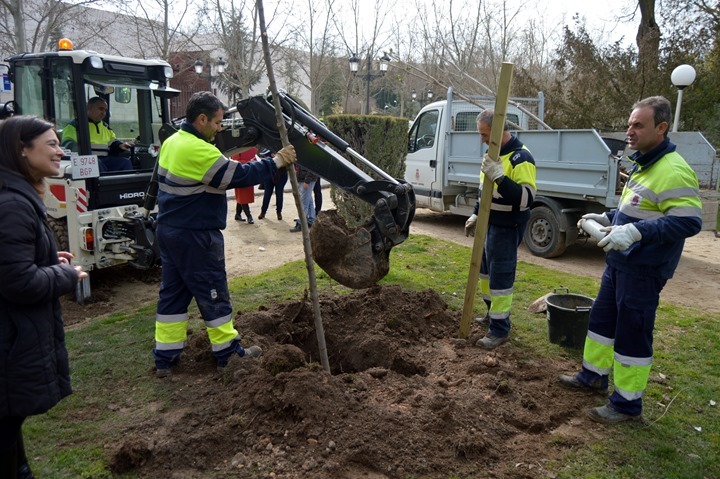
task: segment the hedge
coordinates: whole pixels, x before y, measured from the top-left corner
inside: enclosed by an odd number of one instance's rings
[[[324,117],[324,122],[329,129],[348,143],[352,149],[394,178],[404,179],[407,148],[408,119],[404,118],[372,115],[332,115]],[[373,206],[352,195],[348,194],[336,187],[331,186],[331,197],[337,208],[338,212],[345,220],[350,227],[361,224],[371,215]],[[349,161],[375,179],[379,179],[378,175],[350,155],[344,155]]]

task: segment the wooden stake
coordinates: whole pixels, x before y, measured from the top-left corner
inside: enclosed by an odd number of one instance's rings
[[[310,290],[313,308],[316,335],[321,363],[324,372],[331,374],[329,363],[323,324],[320,309],[314,265],[307,221],[300,197],[297,177],[293,166],[288,171],[297,210],[300,221],[305,255],[306,268],[308,272]],[[256,0],[264,56],[271,93],[276,114],[277,125],[283,146],[290,145],[284,119],[282,113],[282,109],[274,75],[273,65],[271,59],[262,0]]]
[[[467,285],[465,295],[461,322],[458,334],[459,338],[464,339],[468,337],[473,317],[473,308],[486,236],[494,186],[493,182],[486,174],[484,178],[474,239]],[[501,69],[494,110],[493,122],[491,126],[488,154],[492,159],[498,160],[506,117],[507,106],[514,65],[508,62],[503,62]]]

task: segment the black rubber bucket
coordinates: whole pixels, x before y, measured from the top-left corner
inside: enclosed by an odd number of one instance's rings
[[[575,294],[569,294],[567,288],[565,294],[551,294],[546,298],[549,339],[551,343],[573,348],[583,348],[587,334],[590,310],[594,302],[593,298]]]

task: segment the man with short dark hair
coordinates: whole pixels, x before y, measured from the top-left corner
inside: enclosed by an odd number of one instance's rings
[[[226,106],[210,92],[201,92],[193,95],[188,102],[185,119],[178,131],[163,142],[159,155],[158,174],[159,190],[157,239],[161,253],[162,277],[156,319],[156,345],[153,351],[158,377],[167,377],[179,359],[187,340],[188,306],[194,297],[204,320],[218,370],[223,371],[232,356],[258,357],[263,352],[259,346],[252,346],[246,349],[241,346],[239,334],[234,326],[225,267],[223,230],[226,226],[228,189],[258,184],[273,175],[280,168],[288,167],[296,161],[295,151],[292,145],[283,148],[273,157],[245,164],[228,159],[211,143],[221,129]]]
[[[481,167],[480,184],[482,185],[486,174],[493,180],[493,194],[479,278],[479,286],[488,310],[487,316],[475,319],[479,323],[490,323],[486,336],[477,341],[476,346],[490,350],[508,341],[511,327],[510,315],[517,260],[517,249],[522,240],[525,228],[529,219],[531,206],[536,192],[536,170],[533,155],[515,136],[510,133],[506,122],[504,126],[499,157],[496,162],[485,154]],[[486,109],[477,116],[477,127],[483,143],[489,144],[494,113],[493,109]],[[465,225],[466,235],[474,234],[480,203],[476,203],[473,214],[468,218]]]
[[[90,141],[93,152],[101,156],[113,155],[117,155],[128,149],[129,145],[116,139],[115,133],[104,120],[107,116],[108,108],[107,102],[102,97],[92,97],[87,104],[87,113]],[[78,151],[77,143],[78,139],[77,130],[77,120],[73,120],[63,128],[62,141],[62,146],[73,151]]]
[[[653,359],[653,330],[660,292],[678,264],[686,238],[698,233],[702,226],[702,208],[697,177],[694,171],[676,151],[676,147],[667,137],[672,118],[670,101],[656,95],[635,103],[629,118],[626,136],[629,147],[637,151],[629,157],[635,165],[622,192],[618,208],[602,214],[585,214],[578,224],[579,228],[588,219],[598,221],[607,235],[597,243],[607,252],[606,265],[597,297],[591,309],[581,371],[575,375],[563,375],[559,377],[560,384],[568,388],[607,394],[610,371],[614,373],[614,390],[607,405],[591,409],[588,416],[595,421],[610,424],[641,418],[643,394],[647,384]]]
[[[118,140],[114,132],[105,120],[108,110],[108,103],[102,97],[93,97],[88,102],[87,106],[88,128],[92,152],[99,157],[100,172],[111,171],[125,171],[134,169],[130,159],[122,156],[133,144]],[[64,127],[62,133],[62,147],[78,153],[78,137],[77,132],[78,122],[76,118]]]

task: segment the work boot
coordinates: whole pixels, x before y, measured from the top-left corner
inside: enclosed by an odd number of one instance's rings
[[[491,350],[508,341],[510,336],[502,337],[498,337],[488,333],[488,335],[480,339],[476,343],[475,345],[487,350]]]
[[[560,375],[558,378],[560,385],[569,389],[580,390],[604,395],[608,395],[608,387],[603,385],[600,378],[589,385],[580,382],[576,375]]]
[[[474,320],[475,324],[480,325],[484,325],[489,324],[489,313],[486,313],[486,315],[479,317],[475,317]]]
[[[261,356],[262,354],[262,349],[260,346],[254,345],[247,348],[244,348],[244,354],[240,357],[247,358],[257,358]]]
[[[636,416],[625,414],[615,410],[610,404],[604,406],[591,409],[588,413],[588,416],[594,421],[605,424],[615,424],[627,421],[636,421],[641,420],[641,415]]]
[[[240,348],[243,352],[241,356],[243,358],[259,358],[262,354],[262,347],[255,345],[245,348]],[[229,359],[223,363],[217,362],[217,369],[218,373],[223,373],[226,369],[229,362]]]
[[[156,364],[156,378],[164,378],[168,377],[172,375],[172,368],[178,365],[180,361],[180,355],[176,355],[170,362],[170,365],[167,367],[157,367],[157,361]],[[162,361],[163,366],[168,363],[166,361]]]

